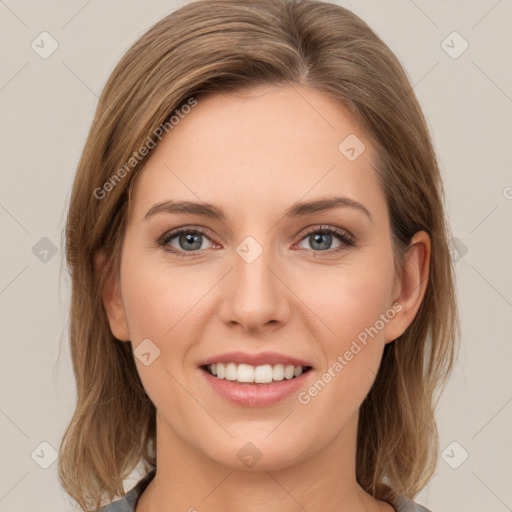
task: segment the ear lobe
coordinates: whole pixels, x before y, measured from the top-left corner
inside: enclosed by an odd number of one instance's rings
[[[100,283],[102,300],[109,322],[111,332],[116,339],[123,341],[130,341],[130,337],[127,323],[126,314],[119,289],[119,287],[112,270],[108,264],[105,253],[102,251],[95,254],[95,269],[97,278]]]
[[[404,270],[403,275],[398,284],[398,292],[395,292],[395,300],[392,302],[401,304],[401,309],[393,319],[387,326],[386,333],[386,343],[393,341],[403,334],[415,317],[423,299],[428,282],[431,248],[431,243],[429,235],[424,231],[420,231],[415,234],[412,239],[404,259]]]

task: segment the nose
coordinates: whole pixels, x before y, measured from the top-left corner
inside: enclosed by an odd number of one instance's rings
[[[232,270],[225,279],[220,315],[223,322],[232,326],[237,325],[252,334],[280,328],[290,319],[290,305],[289,296],[291,292],[287,287],[284,273],[269,250],[264,251],[253,261],[242,256],[243,252],[234,254]]]

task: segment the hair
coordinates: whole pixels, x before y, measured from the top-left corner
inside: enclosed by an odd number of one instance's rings
[[[207,0],[190,3],[160,20],[138,39],[116,65],[101,94],[76,173],[65,228],[66,258],[71,278],[69,341],[77,392],[77,405],[61,442],[58,473],[62,487],[87,512],[99,507],[105,495],[109,501],[124,494],[123,482],[141,461],[146,471],[156,468],[156,410],[141,384],[134,360],[131,343],[118,341],[111,332],[101,293],[108,274],[119,280],[120,252],[130,209],[131,190],[149,155],[136,154],[185,103],[209,93],[234,93],[265,85],[306,87],[328,96],[354,117],[375,149],[373,167],[386,198],[396,272],[404,272],[404,256],[415,233],[423,230],[432,238],[428,281],[422,303],[412,322],[398,339],[386,345],[375,382],[360,408],[357,440],[356,477],[362,488],[377,499],[392,500],[397,493],[412,498],[423,488],[435,470],[438,448],[435,407],[453,365],[460,328],[455,297],[454,271],[448,246],[449,230],[444,213],[444,191],[433,145],[421,108],[403,68],[391,50],[359,17],[341,6],[314,0]],[[105,256],[103,271],[98,273],[94,260],[99,253]]]

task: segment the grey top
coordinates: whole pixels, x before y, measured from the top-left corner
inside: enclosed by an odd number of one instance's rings
[[[139,498],[155,475],[156,471],[155,468],[144,477],[121,499],[114,502],[99,510],[98,512],[135,512],[136,505]],[[430,510],[403,496],[398,496],[392,504],[397,512],[431,512]]]

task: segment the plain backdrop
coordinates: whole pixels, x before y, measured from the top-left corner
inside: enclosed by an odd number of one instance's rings
[[[75,170],[101,90],[118,60],[133,42],[163,16],[187,2],[118,0],[60,1],[0,0],[0,43],[3,51],[0,71],[1,153],[0,224],[1,228],[0,301],[0,512],[53,512],[74,510],[71,501],[59,486],[55,456],[75,403],[74,379],[67,349],[60,361],[56,360],[60,342],[67,348],[69,281],[62,267],[62,232]],[[355,0],[338,2],[363,18],[396,54],[406,70],[426,116],[433,137],[447,192],[447,211],[452,230],[463,341],[457,364],[438,408],[441,453],[434,478],[415,500],[438,512],[501,512],[512,510],[511,461],[512,380],[510,368],[512,359],[511,327],[512,291],[511,253],[512,187],[512,1]],[[40,52],[51,50],[52,38],[59,47],[45,59]],[[136,471],[124,486],[131,489],[139,475]],[[44,36],[46,44],[37,43]]]

